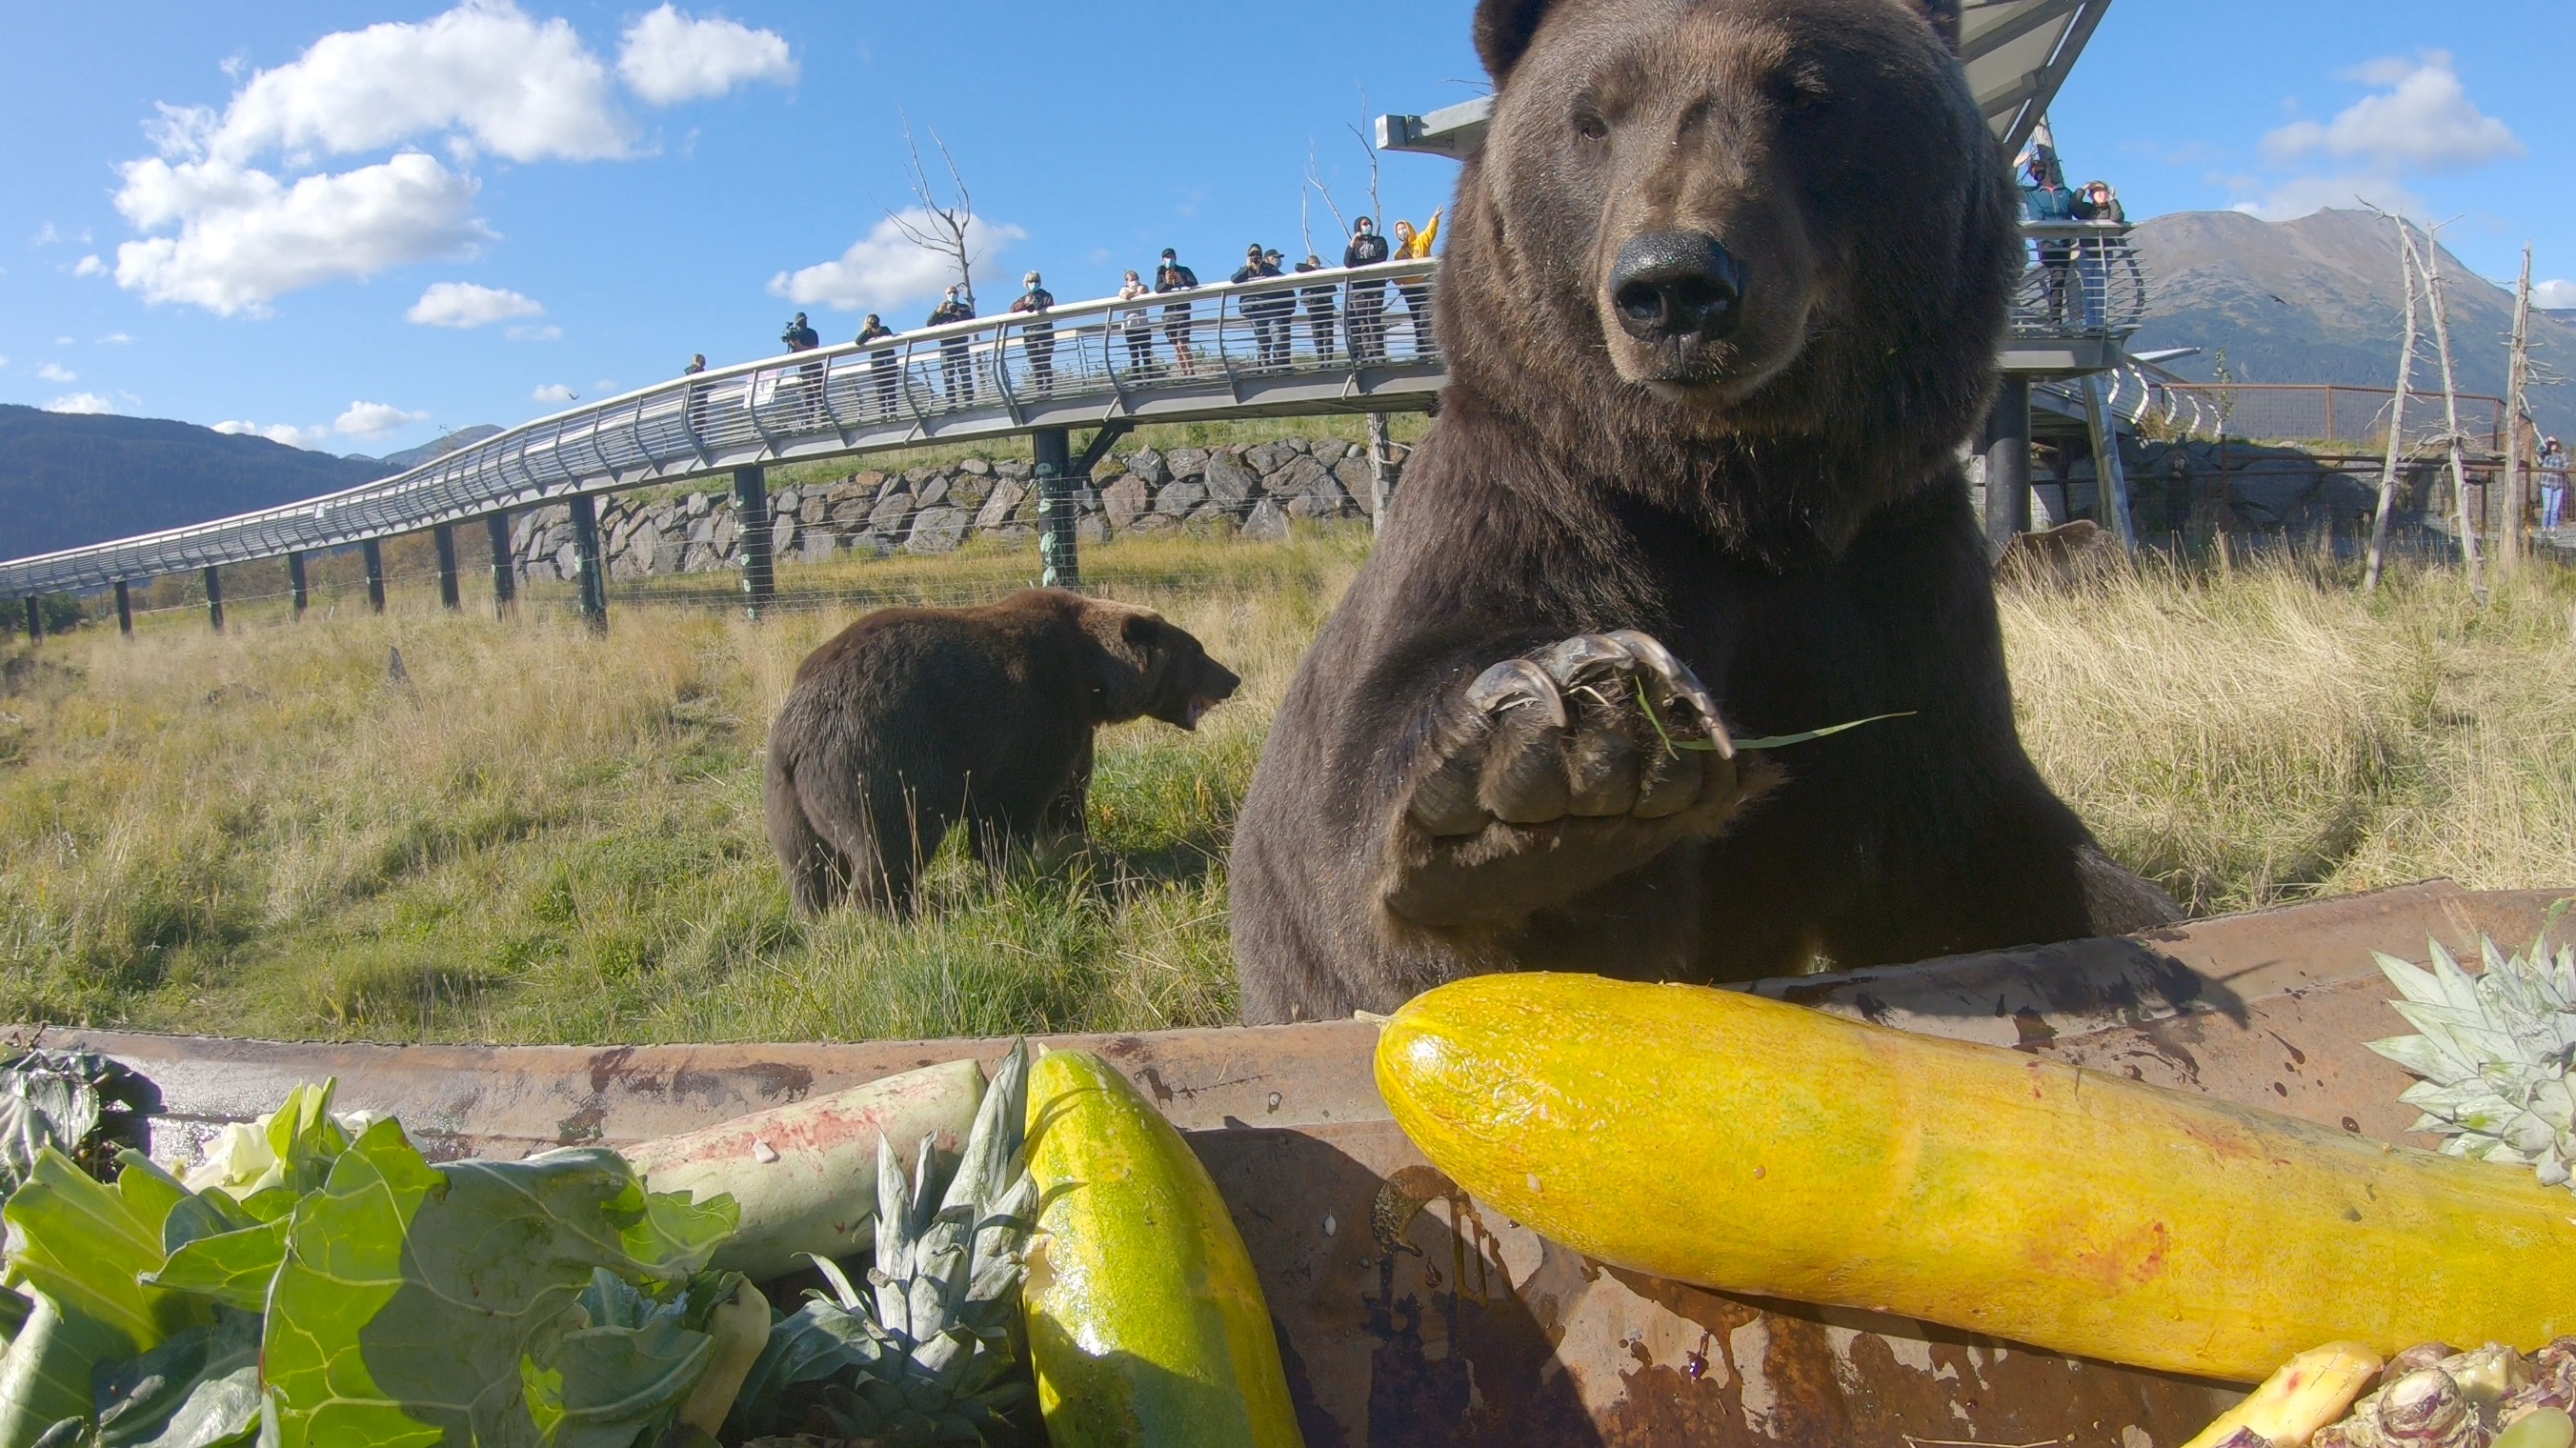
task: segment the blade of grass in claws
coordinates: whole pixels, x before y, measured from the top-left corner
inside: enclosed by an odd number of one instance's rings
[[[1808,742],[1884,720],[1913,717],[1916,711],[1900,711],[1872,716],[1798,733],[1731,740],[1731,747],[1736,751],[1758,751],[1778,749]],[[1684,749],[1715,751],[1719,746],[1712,740],[1677,740],[1666,730],[1641,681],[1636,685],[1641,708],[1669,752]]]

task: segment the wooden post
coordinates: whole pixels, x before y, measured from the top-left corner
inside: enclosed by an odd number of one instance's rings
[[[309,591],[305,555],[299,550],[286,554],[293,613],[299,619],[309,606]]]
[[[2404,335],[2390,415],[2388,436],[2365,571],[2365,592],[2375,591],[2382,572],[2400,460],[2404,449],[2404,415],[2417,343],[2417,282],[2411,243],[2402,220],[2397,221],[2405,312]]]
[[[114,596],[120,632],[122,636],[131,637],[133,633],[133,626],[129,586],[125,580],[119,580],[114,585]]]
[[[361,545],[371,612],[383,613],[386,606],[385,578],[380,540],[371,538],[363,541]]]
[[[1372,494],[1370,511],[1373,531],[1383,527],[1385,515],[1390,506],[1394,481],[1391,475],[1392,447],[1388,419],[1384,413],[1367,413],[1367,432]]]
[[[434,546],[438,567],[440,594],[443,607],[451,612],[461,608],[456,549],[453,528],[447,524],[438,524],[432,528]]]
[[[2025,374],[2005,373],[1986,425],[1984,459],[1985,488],[1985,528],[1989,558],[1997,558],[2015,535],[2028,531],[2031,525],[2029,380]]]
[[[1032,433],[1034,483],[1039,495],[1039,545],[1041,560],[1041,586],[1077,590],[1081,587],[1074,493],[1076,480],[1069,475],[1071,459],[1068,428],[1045,428]]]
[[[764,469],[753,466],[734,469],[733,476],[738,547],[743,572],[742,586],[747,602],[747,613],[756,619],[775,594],[774,560],[771,548],[772,541]]]
[[[207,602],[209,621],[214,631],[223,632],[225,625],[220,568],[210,564],[203,569],[203,579]]]
[[[30,595],[24,599],[25,621],[26,633],[31,644],[41,640],[42,632],[41,600],[38,596]]]
[[[605,634],[607,627],[604,568],[594,500],[589,494],[575,494],[567,501],[574,537],[580,615],[595,632]]]
[[[505,616],[514,609],[516,570],[511,540],[510,514],[506,510],[485,516],[485,523],[490,546],[492,586],[496,616]]]

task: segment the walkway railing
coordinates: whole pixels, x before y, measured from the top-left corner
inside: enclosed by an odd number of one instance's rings
[[[1133,301],[1099,300],[918,330],[867,346],[847,344],[696,374],[523,424],[405,472],[332,495],[162,532],[0,563],[0,598],[30,597],[365,542],[578,494],[628,488],[776,462],[873,452],[930,442],[1121,422],[1420,409],[1444,379],[1430,320],[1437,261],[1411,261],[1238,284],[1219,283]]]
[[[848,343],[679,378],[521,425],[400,474],[334,494],[210,522],[0,563],[0,598],[28,598],[363,543],[551,501],[803,459],[853,455],[921,444],[1143,422],[1410,410],[1427,406],[1446,376],[1429,318],[1439,266],[1427,259],[1199,288],[1127,301],[1103,299],[913,331],[868,346]],[[2031,339],[2075,348],[2037,370],[2070,373],[2111,367],[2147,309],[2147,283],[2121,224],[2036,222],[2025,227],[2032,258],[2015,297],[2008,360]]]
[[[2023,228],[2028,247],[2027,265],[2014,294],[2011,330],[2017,338],[2092,338],[2120,341],[2135,333],[2146,319],[2149,301],[2147,278],[2129,241],[2130,227],[2112,222],[2026,222]]]

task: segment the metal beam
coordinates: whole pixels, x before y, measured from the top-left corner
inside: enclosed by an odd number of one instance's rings
[[[511,542],[510,512],[503,510],[486,516],[485,521],[491,554],[491,575],[496,616],[506,616],[515,606],[516,565]]]
[[[594,499],[589,493],[574,494],[567,502],[575,544],[579,614],[595,632],[605,633],[607,629],[605,577]]]
[[[202,570],[203,584],[207,602],[209,621],[213,630],[220,633],[225,629],[225,614],[222,594],[220,566],[208,565]]]
[[[368,537],[361,545],[370,610],[381,615],[386,609],[386,582],[380,540]]]
[[[1075,481],[1071,466],[1069,434],[1065,429],[1049,429],[1032,434],[1034,484],[1039,496],[1039,543],[1042,587],[1078,590],[1081,586],[1073,492]],[[1093,453],[1106,450],[1099,437],[1085,453],[1086,461],[1096,461]]]
[[[133,625],[130,594],[128,581],[118,579],[113,589],[120,634],[130,638],[133,633]]]
[[[2008,373],[2003,379],[1985,429],[1984,468],[1984,520],[1989,557],[1997,557],[2016,534],[2028,532],[2032,523],[2030,480],[2030,394],[2028,378]]]
[[[456,546],[452,526],[444,523],[433,527],[432,532],[439,576],[439,585],[442,604],[445,609],[455,611],[461,607]]]
[[[25,629],[30,643],[41,641],[43,634],[43,628],[40,597],[30,594],[24,601]]]

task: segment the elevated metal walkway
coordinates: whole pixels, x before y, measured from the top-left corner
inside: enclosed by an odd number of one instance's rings
[[[550,501],[799,461],[943,443],[1147,422],[1425,410],[1446,376],[1428,323],[1437,261],[1412,261],[1235,285],[1222,283],[1128,302],[1092,301],[908,332],[870,346],[840,345],[684,377],[526,423],[401,474],[326,496],[177,529],[0,563],[0,597],[26,598],[373,541]]]

